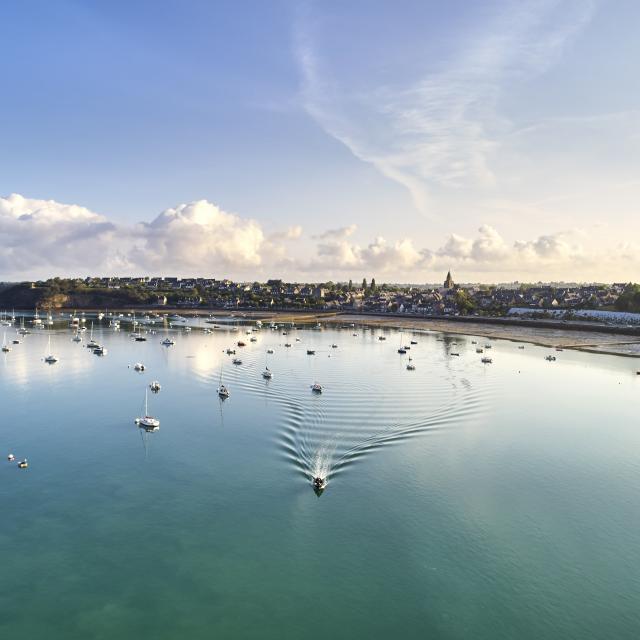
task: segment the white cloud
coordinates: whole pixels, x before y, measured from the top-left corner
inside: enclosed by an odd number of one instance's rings
[[[481,29],[468,33],[449,34],[449,39],[462,43],[439,67],[431,66],[430,56],[414,55],[410,61],[403,58],[395,76],[407,78],[394,84],[354,83],[348,73],[350,66],[360,61],[357,52],[335,62],[330,62],[329,38],[319,33],[318,20],[300,18],[296,35],[296,53],[302,76],[301,96],[305,109],[329,134],[341,142],[358,158],[375,166],[382,174],[407,188],[418,210],[429,214],[429,197],[433,188],[485,187],[494,184],[495,176],[491,163],[492,153],[513,127],[497,107],[506,88],[522,78],[538,74],[556,61],[566,45],[590,19],[595,3],[572,0],[543,0],[535,2],[506,3],[491,15],[488,11],[482,14]],[[368,56],[380,43],[370,42],[357,50]],[[358,35],[367,41],[365,32]]]
[[[5,273],[32,273],[37,270],[46,271],[60,269],[67,270],[80,268],[84,265],[95,266],[97,261],[111,268],[127,265],[126,259],[119,250],[114,250],[116,227],[104,217],[78,205],[62,204],[52,200],[29,199],[17,194],[12,194],[7,197],[0,197],[0,268]]]
[[[24,279],[57,275],[117,274],[196,275],[250,279],[266,276],[316,280],[358,277],[368,274],[394,281],[425,282],[452,267],[465,278],[482,280],[540,278],[591,280],[598,279],[625,280],[640,279],[640,253],[634,245],[599,246],[594,242],[589,250],[583,243],[590,240],[586,232],[567,230],[544,234],[531,239],[506,240],[492,225],[481,225],[473,238],[453,233],[437,248],[422,246],[413,238],[388,239],[380,236],[368,242],[359,241],[356,225],[349,225],[305,238],[299,226],[266,235],[259,222],[225,211],[205,200],[182,204],[164,211],[151,221],[132,225],[116,225],[107,218],[81,206],[27,198],[13,194],[0,200],[0,264],[3,279]]]
[[[246,269],[259,267],[262,262],[261,252],[265,239],[261,226],[256,222],[226,212],[205,199],[165,210],[150,223],[143,223],[137,230],[138,239],[132,258],[148,271],[157,272],[161,270],[200,272],[208,272],[214,269]]]

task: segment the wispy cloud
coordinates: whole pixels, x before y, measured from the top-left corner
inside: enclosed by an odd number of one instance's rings
[[[323,52],[327,45],[316,32],[312,15],[305,14],[296,24],[296,55],[302,75],[302,101],[307,111],[328,133],[347,146],[356,157],[372,164],[384,175],[407,188],[420,212],[431,214],[429,199],[432,188],[487,187],[495,182],[490,157],[512,126],[498,108],[498,103],[506,88],[522,79],[545,70],[557,60],[564,48],[589,20],[594,10],[594,3],[574,0],[542,0],[533,2],[507,2],[474,33],[465,34],[462,46],[439,67],[431,67],[428,60],[409,60],[406,65],[414,70],[414,79],[398,86],[377,85],[353,89],[336,66],[331,66]],[[379,42],[370,42],[371,47],[381,46]]]

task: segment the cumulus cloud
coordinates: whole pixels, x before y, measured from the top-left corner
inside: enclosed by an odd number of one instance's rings
[[[26,198],[18,194],[12,194],[7,197],[0,197],[0,268],[5,273],[33,272],[38,269],[69,269],[78,268],[85,264],[95,267],[97,259],[111,268],[127,265],[126,257],[119,251],[113,249],[116,227],[104,217],[82,206],[62,204],[52,200],[43,200]]]
[[[588,237],[582,232],[567,230],[544,234],[532,239],[507,240],[492,226],[483,224],[471,238],[453,232],[439,247],[420,246],[414,238],[360,240],[356,225],[349,225],[306,238],[298,225],[268,235],[257,221],[228,212],[205,200],[182,204],[165,210],[149,222],[130,225],[117,224],[85,207],[29,198],[13,194],[0,200],[0,267],[3,279],[21,279],[59,275],[114,274],[197,275],[253,279],[260,276],[318,280],[373,274],[395,281],[424,281],[432,274],[451,268],[472,278],[512,277],[603,279],[629,280],[640,275],[637,247],[629,244],[589,251],[582,243]]]
[[[150,223],[142,223],[137,230],[138,240],[135,247],[135,260],[148,271],[177,270],[209,271],[212,267],[231,269],[258,268],[262,262],[261,252],[265,239],[261,226],[256,222],[225,212],[205,199],[165,210]]]

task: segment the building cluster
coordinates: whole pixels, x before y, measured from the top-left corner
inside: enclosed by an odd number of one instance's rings
[[[228,279],[163,277],[124,277],[88,278],[76,282],[85,288],[114,289],[134,289],[145,293],[149,299],[160,305],[166,304],[189,307],[206,306],[232,308],[259,309],[308,308],[328,310],[429,315],[505,315],[510,308],[529,309],[533,311],[560,309],[611,309],[626,287],[626,283],[602,284],[549,284],[523,285],[516,283],[492,286],[482,285],[457,285],[449,272],[442,286],[430,286],[376,285],[374,280],[356,285],[352,283],[288,283],[281,280],[269,280],[265,282],[235,282]]]

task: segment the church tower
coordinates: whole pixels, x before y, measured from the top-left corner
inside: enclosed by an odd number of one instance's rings
[[[444,284],[444,288],[449,289],[455,288],[454,287],[454,282],[452,277],[450,271],[448,271]]]

